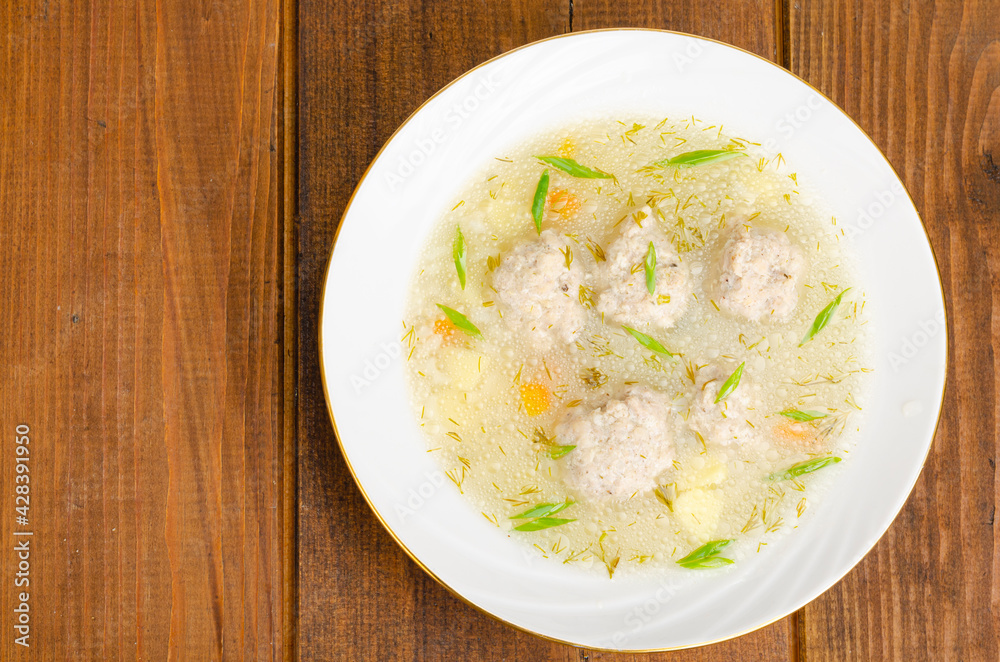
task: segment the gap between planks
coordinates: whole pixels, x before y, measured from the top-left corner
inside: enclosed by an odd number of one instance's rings
[[[279,31],[280,55],[278,82],[280,87],[279,148],[282,152],[280,184],[282,205],[281,209],[283,272],[282,295],[282,366],[284,395],[283,400],[283,525],[282,529],[283,565],[282,603],[284,660],[291,662],[298,657],[298,524],[297,473],[298,463],[297,440],[297,342],[299,330],[297,305],[298,187],[297,153],[298,133],[298,43],[297,0],[282,0]]]

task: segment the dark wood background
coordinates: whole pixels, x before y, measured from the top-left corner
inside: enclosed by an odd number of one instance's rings
[[[727,41],[780,63],[833,98],[872,135],[905,180],[921,212],[940,263],[951,325],[949,386],[935,445],[916,489],[888,534],[857,568],[824,596],[789,618],[732,642],[645,659],[714,660],[1000,659],[1000,557],[995,518],[1000,313],[1000,9],[994,0],[737,0],[656,2],[595,0],[253,0],[239,3],[202,0],[10,0],[0,5],[0,363],[0,538],[0,661],[39,659],[567,660],[630,659],[543,641],[498,623],[454,598],[407,559],[372,516],[345,467],[329,424],[319,379],[316,328],[322,274],[342,208],[371,158],[396,127],[437,89],[473,66],[525,42],[572,31],[617,26],[675,29]],[[13,530],[32,530],[32,648],[13,644]],[[14,522],[14,427],[31,426],[32,502],[28,526]]]
[[[868,131],[902,176],[922,214],[940,262],[951,323],[949,387],[937,438],[925,471],[901,516],[872,553],[841,583],[797,614],[741,639],[702,649],[645,658],[680,660],[994,660],[1000,657],[997,622],[1000,599],[1000,562],[993,525],[998,406],[994,343],[1000,279],[1000,7],[994,2],[871,0],[625,2],[608,0],[488,0],[472,2],[299,0],[299,404],[299,652],[302,659],[436,659],[595,660],[619,657],[546,642],[500,624],[460,602],[422,573],[396,546],[368,510],[339,455],[327,417],[318,375],[315,328],[322,273],[340,213],[366,166],[394,129],[431,94],[467,69],[522,43],[571,31],[620,26],[672,29],[724,40],[778,62],[829,95]]]
[[[283,67],[279,0],[215,3],[192,0],[4,0],[0,7],[0,368],[0,660],[140,660],[283,659],[294,603],[285,608],[285,579],[295,571],[282,534],[294,527],[293,500],[284,498],[286,468],[296,466],[285,440],[295,416],[289,378],[295,362],[285,361],[286,285],[293,284],[286,256]],[[13,529],[31,531],[29,649],[14,643],[15,573]],[[31,503],[27,526],[14,522],[15,425],[31,427]]]

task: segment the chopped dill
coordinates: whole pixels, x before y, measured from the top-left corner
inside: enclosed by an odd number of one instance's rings
[[[459,490],[460,493],[464,494],[463,485],[466,475],[466,469],[463,465],[460,475],[458,468],[445,472],[445,474],[456,486]]]
[[[595,358],[602,358],[608,356],[614,356],[618,358],[624,358],[612,348],[610,340],[599,335],[594,335],[589,341]]]
[[[580,379],[588,388],[595,389],[607,384],[609,377],[596,367],[590,367],[581,372]]]
[[[696,381],[696,375],[698,368],[693,362],[686,359],[684,359],[685,371],[686,376],[693,385]]]
[[[670,512],[674,512],[673,501],[676,497],[676,488],[675,484],[671,483],[670,484],[659,486],[654,489],[654,494],[658,501],[664,505]]]
[[[591,237],[587,236],[587,240],[585,246],[591,254],[596,262],[606,261],[606,255],[602,247],[595,241]]]
[[[532,439],[533,444],[537,444],[537,450],[546,454],[553,460],[559,459],[566,455],[575,449],[577,445],[557,445],[555,436],[550,437],[546,435],[543,429],[539,427],[535,429]]]
[[[438,287],[419,294],[461,307],[429,309],[440,318],[403,322],[401,344],[407,348],[405,367],[428,406],[415,411],[434,452],[444,450],[441,469],[462,493],[468,486],[484,518],[502,530],[537,531],[537,551],[566,563],[600,561],[612,578],[623,559],[627,565],[672,561],[689,570],[731,565],[738,556],[726,553],[730,540],[715,540],[692,551],[702,530],[743,540],[739,530],[754,537],[739,554],[762,550],[768,534],[793,528],[808,508],[809,474],[849,456],[835,441],[849,423],[854,430],[861,373],[871,372],[860,328],[865,297],[854,295],[801,340],[801,347],[834,321],[837,328],[806,349],[794,350],[801,328],[748,325],[736,318],[718,341],[715,328],[663,331],[633,323],[659,339],[621,325],[609,309],[607,323],[596,305],[604,275],[584,279],[560,301],[588,320],[579,333],[553,352],[521,345],[503,289],[492,278],[504,258],[515,266],[521,256],[506,253],[523,240],[529,209],[536,234],[550,226],[569,240],[552,267],[598,272],[609,256],[597,241],[626,220],[663,233],[671,244],[642,241],[627,281],[643,306],[683,304],[698,308],[694,326],[715,324],[721,312],[720,292],[672,294],[658,275],[687,270],[697,279],[727,235],[755,228],[764,208],[777,231],[808,211],[795,203],[797,173],[786,174],[783,154],[762,158],[746,139],[725,137],[722,126],[692,118],[660,121],[654,129],[629,121],[618,122],[599,141],[572,134],[492,168],[444,218],[435,237],[435,256],[450,252],[455,266],[440,262],[418,272],[417,284]],[[572,511],[556,463],[571,453],[566,465],[584,459],[568,433],[556,435],[554,425],[572,409],[597,406],[621,390],[638,383],[663,392],[680,419],[693,426],[698,415],[693,398],[699,370],[710,363],[718,367],[750,359],[752,376],[776,392],[744,410],[729,396],[739,387],[745,362],[714,382],[715,416],[763,435],[775,434],[776,455],[763,466],[756,461],[716,459],[702,432],[685,430],[684,466],[673,458],[651,491],[626,489],[619,511],[596,510],[581,502]],[[802,313],[844,294],[850,279],[822,255],[808,270],[794,324],[809,325]],[[811,249],[819,236],[825,251],[845,229],[830,217],[796,230],[794,241]],[[721,517],[694,500],[693,512],[684,506],[679,488],[727,491]],[[522,389],[528,384],[545,389],[544,417],[527,408]],[[728,480],[741,489],[744,481],[757,493],[745,502],[728,501]],[[526,325],[558,334],[559,328],[550,315],[535,315]],[[665,343],[692,356],[705,355],[702,366],[678,353],[684,368],[663,358],[675,356]],[[513,230],[478,217],[503,214]],[[432,325],[435,335],[431,346],[417,335]],[[519,491],[511,475],[537,482]],[[769,185],[756,196],[743,194],[765,180]],[[464,293],[454,298],[454,273]],[[649,452],[636,448],[637,456],[645,462]],[[512,446],[510,455],[498,441]]]
[[[571,246],[566,246],[564,250],[560,248],[560,252],[563,253],[565,261],[565,265],[568,270],[570,269],[573,261],[573,255]]]
[[[645,126],[634,122],[631,129],[625,131],[622,135],[623,141],[627,140],[629,142],[636,145],[634,138]]]

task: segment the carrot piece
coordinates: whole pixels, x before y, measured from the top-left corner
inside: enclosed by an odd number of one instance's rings
[[[434,333],[442,337],[442,341],[446,344],[456,344],[462,341],[460,330],[448,318],[442,318],[435,321],[434,326]]]
[[[807,422],[782,421],[774,426],[773,432],[776,440],[787,446],[797,447],[803,450],[812,451],[822,448],[823,444],[817,435],[818,430]]]
[[[547,201],[549,212],[562,219],[568,219],[580,211],[582,204],[579,198],[565,189],[554,189],[549,194]]]
[[[546,386],[537,382],[528,382],[521,385],[520,391],[525,408],[528,415],[533,417],[542,414],[550,408],[550,393]]]

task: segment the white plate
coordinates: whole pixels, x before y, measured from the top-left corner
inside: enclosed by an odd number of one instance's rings
[[[467,73],[434,96],[399,128],[364,175],[341,221],[325,287],[320,337],[328,403],[348,465],[378,518],[417,563],[465,600],[502,620],[536,634],[586,647],[634,650],[680,648],[714,642],[749,632],[799,609],[838,581],[871,549],[903,505],[926,459],[940,409],[946,370],[946,332],[942,291],[933,256],[916,209],[887,160],[854,122],[815,89],[770,62],[730,46],[677,33],[639,30],[611,30],[566,35],[512,51]],[[779,152],[849,229],[869,307],[876,360],[873,396],[857,446],[826,497],[797,531],[728,571],[607,578],[539,558],[490,524],[443,478],[411,416],[399,338],[410,278],[425,237],[470,175],[506,147],[577,116],[613,112],[637,114],[694,114]]]

